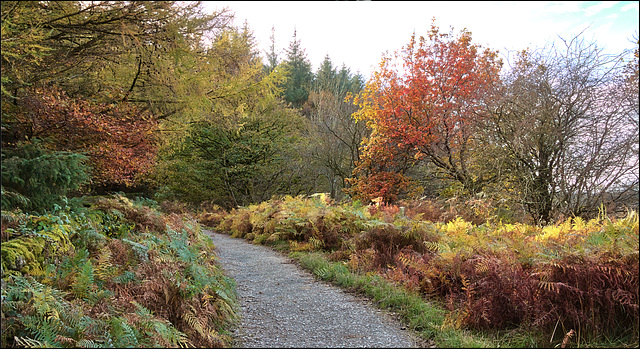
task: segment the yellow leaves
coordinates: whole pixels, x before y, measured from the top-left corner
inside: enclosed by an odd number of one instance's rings
[[[118,269],[113,266],[109,261],[111,257],[111,249],[106,248],[101,251],[96,259],[93,274],[102,280],[108,280],[117,274]]]
[[[538,284],[540,288],[549,292],[553,292],[558,293],[560,288],[557,282],[552,282],[542,281],[542,280],[538,282]]]
[[[207,317],[202,317],[197,315],[197,311],[193,306],[189,305],[189,309],[185,311],[182,315],[183,320],[187,323],[190,328],[194,330],[209,343],[219,345],[223,343],[223,339],[221,335],[213,328],[209,326],[209,321]]]
[[[551,239],[559,239],[562,228],[558,226],[547,226],[543,228],[542,233],[536,236],[535,239],[537,241],[545,241]]]
[[[456,219],[445,224],[442,228],[447,234],[452,235],[459,235],[467,232],[475,226],[472,223],[464,221],[461,217],[457,217]]]

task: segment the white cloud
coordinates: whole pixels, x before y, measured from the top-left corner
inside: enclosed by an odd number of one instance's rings
[[[596,15],[603,10],[610,8],[614,6],[619,2],[617,1],[603,1],[598,4],[585,8],[584,11],[585,12],[587,16],[591,16]]]
[[[637,12],[639,12],[639,3],[637,2],[633,2],[629,4],[622,7],[621,10],[622,11],[624,12],[630,10],[634,10]]]

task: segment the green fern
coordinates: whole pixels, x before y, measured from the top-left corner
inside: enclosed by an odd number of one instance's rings
[[[128,283],[137,281],[135,273],[132,272],[127,270],[128,271],[124,271],[121,275],[116,276],[112,278],[112,281],[119,284],[126,284]]]
[[[91,260],[87,260],[82,264],[76,277],[72,285],[71,285],[73,293],[79,298],[87,298],[90,289],[94,282],[94,277],[93,268]]]
[[[133,249],[139,259],[144,262],[147,262],[149,259],[148,253],[149,249],[148,247],[144,245],[128,239],[123,238],[121,241],[128,243]]]
[[[136,302],[131,302],[137,307],[135,312],[140,318],[139,323],[136,325],[142,330],[144,330],[155,343],[150,344],[160,345],[164,344],[154,339],[157,335],[164,341],[168,343],[182,347],[186,347],[190,344],[186,335],[175,328],[171,323],[164,319],[156,318],[150,310]]]
[[[139,347],[138,335],[134,329],[127,323],[126,319],[121,318],[116,316],[109,319],[108,322],[110,326],[110,330],[107,334],[107,342],[110,347],[118,348],[131,347]]]
[[[50,344],[48,343],[33,339],[26,337],[15,337],[15,341],[21,346],[28,348],[46,348],[50,347]]]
[[[20,345],[32,347],[73,347],[80,346],[79,341],[85,338],[85,330],[96,327],[96,321],[83,314],[81,309],[65,300],[67,293],[55,289],[50,286],[42,284],[28,276],[16,276],[10,278],[2,291],[2,308],[3,316],[16,319],[16,324],[20,330],[21,336],[16,336],[16,340]],[[90,340],[82,343],[90,344]]]
[[[117,268],[113,266],[110,262],[111,255],[111,251],[108,249],[103,249],[99,254],[95,260],[94,274],[99,280],[106,281],[112,278],[117,272]]]

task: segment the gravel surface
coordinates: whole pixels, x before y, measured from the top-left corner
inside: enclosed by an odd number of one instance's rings
[[[418,347],[421,342],[388,314],[372,306],[368,301],[329,284],[316,280],[311,274],[294,264],[292,260],[267,247],[250,244],[243,239],[232,238],[227,235],[204,231],[213,238],[220,264],[228,276],[236,280],[239,299],[241,320],[234,330],[234,347],[256,348],[281,347]]]

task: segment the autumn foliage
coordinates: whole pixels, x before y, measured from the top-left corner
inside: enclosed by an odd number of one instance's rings
[[[336,204],[326,199],[326,195],[318,194],[311,197],[286,197],[232,210],[228,213],[218,210],[202,213],[200,219],[220,231],[260,244],[288,245],[290,251],[324,251],[331,260],[338,261],[354,273],[381,275],[388,280],[427,299],[440,301],[448,311],[438,328],[473,329],[487,331],[511,331],[515,329],[541,334],[537,345],[544,346],[559,344],[571,329],[579,334],[578,345],[607,338],[629,344],[638,343],[638,214],[630,210],[624,218],[608,218],[605,214],[588,221],[575,217],[546,227],[519,223],[507,224],[496,219],[497,210],[468,201],[460,204],[455,210],[438,201],[420,202],[399,201],[404,206],[386,205]],[[476,219],[476,225],[460,216]]]
[[[458,181],[472,191],[477,191],[485,178],[473,176],[469,161],[469,155],[474,149],[474,132],[477,125],[483,121],[481,110],[483,99],[487,98],[492,85],[497,82],[501,63],[494,51],[483,50],[477,45],[471,43],[471,33],[464,30],[456,37],[451,33],[441,33],[433,24],[428,38],[412,36],[411,40],[401,53],[396,53],[396,61],[384,58],[363,92],[352,99],[361,109],[353,115],[355,119],[365,121],[372,132],[370,137],[363,141],[363,150],[360,164],[354,171],[352,194],[357,197],[369,200],[375,197],[382,197],[386,203],[394,201],[397,194],[410,187],[404,174],[409,167],[418,163],[431,162],[448,177]]]
[[[136,177],[149,171],[155,160],[156,146],[154,132],[158,125],[151,115],[137,106],[125,102],[117,103],[101,103],[79,98],[71,98],[57,88],[37,88],[23,98],[20,102],[12,122],[12,133],[2,141],[42,139],[50,149],[76,152],[86,154],[90,159],[90,163],[93,170],[93,186],[112,185],[133,185],[136,181]]]

